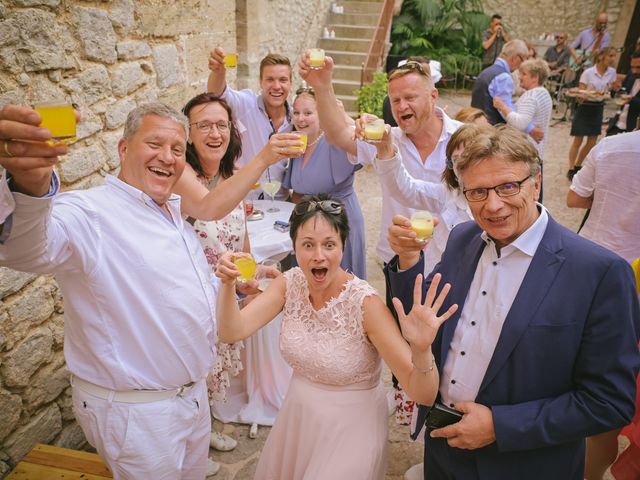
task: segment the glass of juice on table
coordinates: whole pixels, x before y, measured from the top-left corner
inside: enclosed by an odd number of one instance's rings
[[[48,143],[53,145],[56,144],[68,144],[76,141],[76,119],[74,110],[71,104],[60,101],[53,101],[36,104],[33,108],[41,115],[42,121],[40,126],[49,129],[52,135],[52,139]]]
[[[311,69],[323,69],[325,62],[325,50],[317,48],[312,48],[314,49],[310,49],[310,59]]]
[[[267,172],[267,179],[263,179],[260,184],[261,188],[267,195],[271,197],[272,205],[267,211],[273,213],[281,210],[272,204],[275,200],[275,195],[279,190],[281,186],[281,181],[277,180],[271,180],[271,178],[268,169]]]
[[[236,53],[230,53],[226,55],[225,55],[224,59],[226,68],[235,68],[237,67],[238,59],[238,54]]]
[[[376,143],[380,142],[383,137],[385,130],[385,125],[383,119],[376,119],[366,123],[364,129],[365,138],[367,142],[372,143]]]
[[[411,228],[416,234],[418,240],[425,241],[431,238],[433,231],[434,225],[433,218],[430,212],[426,211],[418,210],[413,213],[411,217]]]
[[[251,257],[239,257],[234,259],[234,263],[240,274],[239,281],[249,281],[253,279],[256,271],[257,266],[255,260]]]

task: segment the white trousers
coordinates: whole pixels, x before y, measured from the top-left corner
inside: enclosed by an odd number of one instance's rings
[[[157,402],[135,404],[115,402],[98,398],[87,393],[77,386],[73,386],[73,407],[76,418],[90,444],[95,448],[113,473],[114,479],[195,480],[205,480],[211,427],[206,384],[203,380],[196,383],[186,394]]]

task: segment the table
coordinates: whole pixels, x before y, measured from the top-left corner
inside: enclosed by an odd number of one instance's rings
[[[264,212],[264,218],[253,221],[247,221],[247,225],[251,247],[251,252],[256,261],[260,262],[268,258],[272,258],[276,260],[281,260],[287,256],[293,249],[292,241],[289,236],[289,232],[281,232],[273,228],[275,220],[288,222],[290,216],[294,206],[292,202],[264,200],[254,200],[254,210],[260,210]],[[273,206],[279,208],[280,212],[268,212],[267,210]]]

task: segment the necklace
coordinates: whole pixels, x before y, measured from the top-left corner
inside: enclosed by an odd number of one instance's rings
[[[321,139],[324,135],[324,131],[321,131],[321,132],[315,140],[307,145],[307,149],[308,148],[315,146]]]

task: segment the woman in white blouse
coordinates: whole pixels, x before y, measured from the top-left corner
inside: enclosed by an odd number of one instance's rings
[[[494,97],[493,103],[507,121],[507,123],[522,131],[526,131],[527,126],[532,123],[537,127],[543,128],[545,137],[538,143],[529,135],[528,140],[535,146],[542,160],[544,152],[545,142],[548,137],[548,130],[552,109],[552,100],[547,90],[542,86],[548,77],[550,72],[548,65],[541,59],[535,58],[523,62],[519,68],[520,86],[526,91],[516,102],[516,110],[512,110],[498,97]]]

